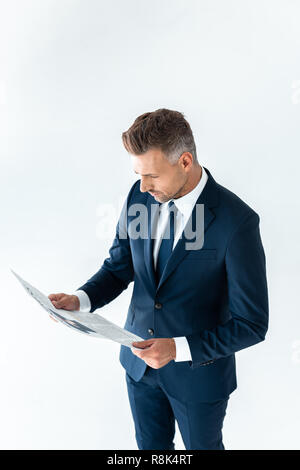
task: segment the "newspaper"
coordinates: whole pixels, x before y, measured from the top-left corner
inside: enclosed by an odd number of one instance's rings
[[[138,341],[142,341],[144,339],[118,326],[96,313],[90,313],[78,311],[70,311],[63,309],[59,309],[55,308],[50,299],[37,289],[23,279],[11,269],[12,272],[26,290],[28,294],[32,296],[54,319],[75,330],[88,335],[111,340],[133,349],[139,349],[132,346],[131,342]]]

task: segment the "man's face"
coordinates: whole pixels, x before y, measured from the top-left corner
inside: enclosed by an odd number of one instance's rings
[[[148,192],[159,202],[166,202],[173,198],[175,199],[180,196],[183,188],[186,183],[188,177],[188,173],[190,165],[189,161],[184,161],[184,153],[175,164],[171,165],[160,149],[152,149],[142,155],[131,155],[133,163],[133,167],[135,172],[140,175],[141,179],[140,188],[141,192]]]

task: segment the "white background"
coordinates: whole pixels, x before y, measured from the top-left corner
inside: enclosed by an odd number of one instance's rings
[[[116,217],[135,178],[130,157],[122,146],[121,135],[139,114],[164,107],[183,112],[193,129],[200,163],[207,167],[217,182],[235,192],[261,216],[261,234],[266,254],[270,305],[270,327],[264,342],[237,353],[238,388],[231,396],[223,428],[224,444],[227,449],[299,449],[300,322],[299,317],[299,215],[300,27],[300,1],[228,0],[122,0],[105,2],[98,0],[1,0],[0,5],[0,206],[1,221],[0,272],[1,298],[0,360],[1,364],[0,412],[0,448],[40,449],[136,449],[134,430],[127,394],[124,370],[118,361],[119,345],[87,337],[50,320],[46,313],[28,295],[9,271],[10,267],[45,294],[74,291],[98,270],[108,253],[114,234],[103,236],[103,207],[115,208]],[[98,312],[123,327],[132,291],[132,284],[117,299]],[[177,428],[176,449],[185,449]]]

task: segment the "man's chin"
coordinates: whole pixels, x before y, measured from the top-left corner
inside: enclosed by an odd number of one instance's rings
[[[155,198],[155,200],[161,203],[163,203],[167,201],[168,199],[162,195],[157,193],[157,194],[150,193],[151,196]]]
[[[153,195],[154,199],[159,202],[164,202],[162,197],[158,195]]]

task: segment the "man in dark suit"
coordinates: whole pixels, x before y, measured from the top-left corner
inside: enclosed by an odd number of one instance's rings
[[[222,438],[222,427],[230,394],[237,388],[234,353],[264,340],[268,327],[268,298],[265,255],[260,236],[258,214],[236,195],[216,182],[209,170],[198,163],[195,144],[191,128],[181,113],[163,108],[140,116],[122,136],[124,145],[131,156],[135,172],[141,176],[131,187],[118,222],[114,241],[99,271],[95,274],[71,296],[53,293],[49,297],[57,308],[78,308],[93,312],[113,300],[134,280],[134,288],[124,328],[144,338],[142,342],[133,343],[131,348],[121,346],[120,361],[126,372],[126,381],[139,449],[174,449],[175,419],[178,424],[186,449],[224,449]]]

